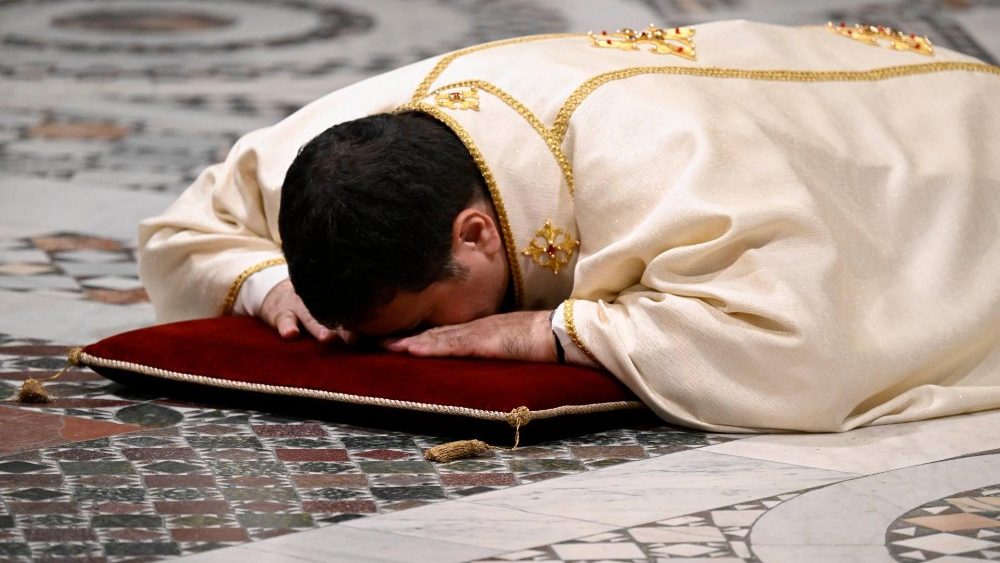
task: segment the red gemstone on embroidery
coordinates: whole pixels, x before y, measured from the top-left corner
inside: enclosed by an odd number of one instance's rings
[[[683,47],[680,47],[676,48],[676,51],[679,52],[683,52],[684,50],[684,48]]]
[[[612,43],[612,39],[611,41],[610,39],[605,42],[609,45],[613,44]]]
[[[842,21],[840,23],[840,27],[846,27],[846,23]]]
[[[602,30],[601,33],[601,35],[607,35],[607,31],[606,30]]]
[[[676,34],[680,34],[680,29],[679,27],[675,27],[675,32]]]
[[[915,44],[914,47],[915,49],[919,50],[921,47],[921,45],[919,44]]]
[[[555,257],[557,252],[557,248],[553,245],[549,244],[546,249],[546,253],[551,257],[553,258]]]

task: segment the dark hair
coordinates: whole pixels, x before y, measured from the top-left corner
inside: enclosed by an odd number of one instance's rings
[[[333,126],[310,141],[301,150],[288,170],[282,188],[279,229],[292,284],[313,317],[330,327],[358,322],[375,308],[389,302],[399,290],[418,292],[435,282],[465,274],[452,260],[451,239],[453,221],[459,212],[487,195],[481,173],[463,143],[449,128],[424,113],[408,112],[397,114],[378,114]]]

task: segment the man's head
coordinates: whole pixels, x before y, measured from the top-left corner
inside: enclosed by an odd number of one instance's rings
[[[282,189],[279,229],[292,283],[310,312],[327,326],[342,326],[375,336],[430,326],[459,323],[497,312],[506,289],[507,267],[502,235],[480,172],[464,145],[450,129],[425,114],[411,112],[375,115],[331,127],[304,146],[288,170]]]

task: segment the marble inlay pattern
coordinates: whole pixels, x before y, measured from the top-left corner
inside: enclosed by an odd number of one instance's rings
[[[886,543],[896,561],[904,562],[945,560],[950,556],[959,556],[970,559],[993,560],[1000,559],[1000,484],[957,493],[914,509],[903,515],[888,528],[886,535]]]
[[[748,545],[748,535],[754,523],[765,512],[799,495],[802,490],[761,499],[602,533],[569,541],[508,553],[494,558],[481,560],[476,563],[498,563],[502,561],[578,561],[583,560],[648,561],[679,559],[690,561],[711,561],[759,563]]]
[[[47,233],[31,237],[0,239],[0,290],[39,294],[50,297],[123,305],[148,302],[148,297],[138,278],[135,252],[128,242],[77,233]]]

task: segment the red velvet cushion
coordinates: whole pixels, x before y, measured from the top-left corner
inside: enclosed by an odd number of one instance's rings
[[[84,348],[80,362],[113,379],[126,374],[132,382],[136,376],[283,395],[289,395],[498,420],[517,407],[528,407],[534,420],[565,414],[576,414],[638,408],[642,406],[623,384],[606,371],[556,364],[445,358],[420,358],[374,350],[320,344],[310,338],[283,340],[269,327],[251,317],[223,317],[155,326],[115,335]]]

